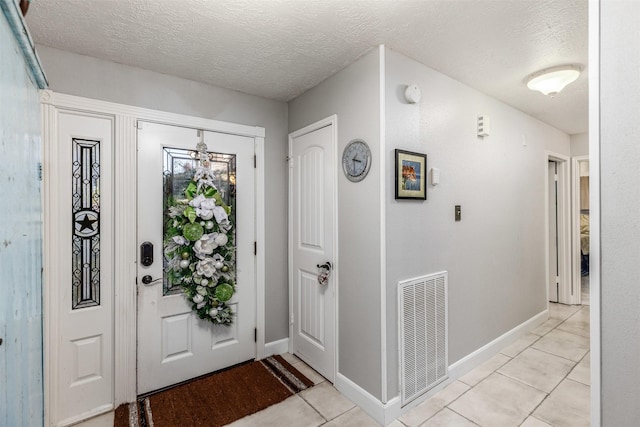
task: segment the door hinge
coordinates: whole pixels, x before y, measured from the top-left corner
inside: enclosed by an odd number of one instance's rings
[[[38,180],[41,181],[43,180],[43,166],[41,162],[38,162],[37,165],[37,170]]]
[[[257,328],[254,328],[254,342],[257,342]]]
[[[257,155],[254,154],[254,169],[257,168]]]
[[[257,255],[257,243],[258,242],[254,241],[254,255]]]

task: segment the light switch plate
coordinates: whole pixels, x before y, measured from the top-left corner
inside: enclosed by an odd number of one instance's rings
[[[432,168],[431,171],[431,185],[434,186],[438,185],[440,182],[440,170],[437,168]]]

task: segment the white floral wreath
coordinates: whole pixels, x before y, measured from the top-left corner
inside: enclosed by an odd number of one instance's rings
[[[214,183],[213,172],[208,167],[198,166],[194,176],[185,191],[186,200],[169,200],[166,213],[164,251],[168,264],[166,271],[168,283],[172,286],[180,286],[184,293],[185,297],[199,317],[217,324],[230,325],[233,321],[233,312],[227,304],[235,292],[235,231],[230,214],[233,210],[223,202]]]

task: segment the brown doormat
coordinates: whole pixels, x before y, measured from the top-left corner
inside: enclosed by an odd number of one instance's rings
[[[191,426],[214,427],[223,426],[246,416],[257,412],[282,401],[292,395],[313,385],[312,381],[295,369],[280,356],[273,356],[263,360],[250,362],[222,371],[140,398],[137,405],[122,405],[116,410],[114,427],[186,427]]]

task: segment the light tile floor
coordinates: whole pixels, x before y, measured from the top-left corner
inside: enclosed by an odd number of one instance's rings
[[[463,427],[468,426],[495,427],[552,427],[590,426],[590,412],[589,306],[569,306],[550,303],[550,319],[528,334],[520,338],[483,364],[452,383],[393,422],[389,427]],[[314,386],[262,411],[232,423],[233,427],[259,426],[264,427],[314,427],[318,426],[337,427],[367,427],[380,425],[339,392],[326,380],[293,355],[285,354],[285,358],[295,367],[314,382]]]

